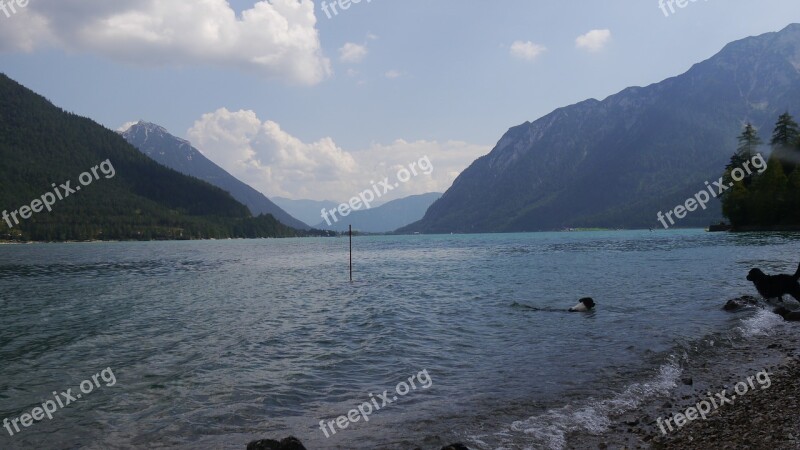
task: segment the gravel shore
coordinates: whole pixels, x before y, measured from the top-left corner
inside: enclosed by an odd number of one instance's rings
[[[569,437],[568,448],[583,449],[737,449],[800,449],[800,323],[787,323],[767,335],[755,336],[723,355],[719,360],[697,361],[684,366],[680,381],[668,397],[660,397],[629,413],[616,418],[608,431],[599,435],[576,434]],[[677,428],[674,421],[675,414],[686,414],[688,409],[709,398],[709,393],[714,398],[724,390],[733,403],[726,402],[706,415],[706,420],[699,417]],[[750,376],[752,382],[745,395],[736,395],[735,388],[738,383],[747,381]],[[761,371],[763,384],[759,384],[754,377]],[[672,431],[663,423],[672,417]]]
[[[800,359],[793,356],[787,358],[783,363],[768,368],[771,383],[769,388],[752,390],[745,395],[737,398],[733,404],[727,404],[711,414],[708,419],[695,421],[665,436],[659,431],[646,437],[651,439],[653,449],[795,449],[800,448],[800,419],[798,415],[800,403]]]

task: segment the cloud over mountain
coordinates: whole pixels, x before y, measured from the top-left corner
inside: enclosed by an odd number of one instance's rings
[[[386,177],[394,178],[398,170],[427,155],[435,169],[430,175],[420,174],[394,191],[387,200],[404,196],[445,190],[465,167],[477,157],[487,152],[490,147],[457,141],[442,142],[421,140],[413,141],[398,139],[388,144],[373,143],[368,149],[348,151],[338,146],[331,137],[325,137],[313,142],[305,142],[282,129],[278,123],[269,120],[261,121],[253,111],[230,111],[224,107],[214,112],[203,115],[187,133],[187,138],[207,157],[235,176],[268,196],[346,200]]]

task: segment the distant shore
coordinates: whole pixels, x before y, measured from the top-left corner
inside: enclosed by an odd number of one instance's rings
[[[246,240],[284,239],[310,238],[323,237],[326,236],[287,236],[285,237],[271,237],[249,238],[214,238],[192,239],[161,239],[141,240],[137,239],[97,240],[85,240],[43,241],[4,241],[0,240],[0,245],[14,245],[37,244],[53,244],[76,243],[109,243],[132,242],[182,242],[205,241]]]
[[[0,240],[0,245],[15,245],[38,244],[61,243],[89,243],[118,242],[122,242],[117,240],[102,240],[80,241],[4,241]],[[134,242],[140,242],[139,240]]]
[[[729,231],[737,233],[740,232],[800,232],[800,225],[795,225],[793,226],[770,226],[766,227],[762,226],[742,227],[733,228]]]

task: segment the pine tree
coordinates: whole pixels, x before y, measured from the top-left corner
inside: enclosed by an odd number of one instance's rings
[[[786,112],[780,116],[776,124],[770,144],[776,148],[788,148],[796,145],[800,136],[800,127],[798,124],[788,112]]]
[[[800,161],[800,153],[798,150],[798,142],[800,142],[800,126],[787,111],[779,117],[774,130],[771,142],[773,149],[773,155],[777,156],[780,160],[784,162],[786,173],[791,173],[797,166]]]
[[[738,139],[739,145],[737,149],[737,154],[749,160],[758,152],[758,148],[762,143],[757,130],[752,124],[748,122]]]
[[[758,153],[758,149],[762,142],[758,134],[757,130],[749,121],[745,126],[743,132],[738,138],[739,145],[736,151],[731,157],[729,164],[726,167],[723,178],[726,185],[731,185],[734,181],[731,176],[731,172],[737,168],[742,168],[747,163]],[[743,181],[745,187],[751,185],[754,174],[747,174]],[[723,200],[729,194],[729,190],[722,195]]]

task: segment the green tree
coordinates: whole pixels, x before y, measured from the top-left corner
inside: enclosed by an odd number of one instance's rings
[[[726,166],[723,178],[726,185],[732,185],[734,181],[731,176],[731,172],[737,168],[741,168],[753,158],[758,152],[759,147],[762,143],[756,128],[752,124],[748,122],[738,139],[739,144],[735,153],[731,156],[729,164]],[[751,184],[754,174],[747,174],[743,181],[745,188]],[[722,194],[723,201],[732,191],[727,191]]]
[[[733,188],[727,191],[722,201],[722,208],[724,216],[727,217],[733,227],[741,227],[751,225],[750,220],[753,214],[749,214],[748,208],[751,202],[750,200],[751,194],[741,181],[735,182]]]
[[[755,156],[759,147],[762,143],[757,130],[749,121],[745,126],[743,131],[738,139],[739,145],[736,154],[748,160]]]
[[[800,224],[800,168],[795,168],[790,175],[788,181],[788,189],[786,201],[786,208],[785,210],[788,222],[792,224]]]
[[[800,159],[800,127],[788,112],[779,117],[770,141],[773,151],[763,173],[754,175],[738,182],[732,180],[731,171],[756,156],[758,148],[761,144],[757,131],[751,124],[747,123],[738,139],[739,145],[726,168],[723,178],[726,184],[731,184],[732,188],[722,197],[723,214],[730,220],[734,228],[753,227],[783,227],[800,225],[800,167],[796,167]]]
[[[800,127],[790,114],[787,112],[780,116],[775,126],[770,144],[773,146],[773,155],[777,156],[783,162],[787,173],[791,173],[797,166],[800,161],[800,151],[798,151],[798,144],[800,141]]]
[[[782,224],[787,215],[786,212],[786,203],[788,191],[789,181],[785,174],[780,160],[773,154],[769,159],[767,169],[753,183],[752,209],[748,208],[753,214],[751,222],[756,225],[771,226]]]
[[[770,144],[774,147],[779,148],[788,148],[796,145],[800,136],[800,127],[797,122],[793,119],[792,115],[786,112],[780,116],[776,124]]]

